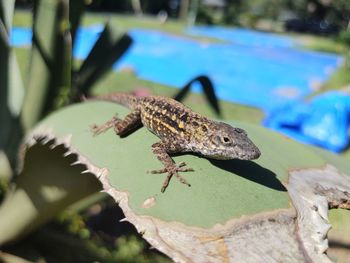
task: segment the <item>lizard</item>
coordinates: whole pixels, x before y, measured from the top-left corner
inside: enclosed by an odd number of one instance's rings
[[[125,137],[143,125],[151,132],[160,138],[160,141],[153,144],[151,149],[158,159],[165,168],[151,171],[151,173],[168,173],[161,188],[162,194],[169,184],[170,180],[174,175],[182,184],[190,185],[178,172],[184,172],[193,171],[193,169],[185,167],[185,163],[176,164],[173,160],[170,155],[180,153],[196,153],[207,158],[223,160],[235,159],[248,160],[257,159],[261,154],[259,149],[248,137],[246,131],[240,128],[233,127],[225,123],[209,119],[193,111],[181,103],[171,98],[160,96],[155,96],[137,97],[133,95],[124,93],[113,93],[95,97],[91,99],[115,102],[130,109],[131,113],[127,114],[123,120],[115,116],[110,120],[99,126],[95,124],[91,125],[91,130],[94,136],[104,132],[112,127],[116,134],[121,137]]]

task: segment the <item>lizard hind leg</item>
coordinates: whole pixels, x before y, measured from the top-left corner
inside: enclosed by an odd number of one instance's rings
[[[159,142],[152,145],[153,152],[162,163],[165,167],[162,169],[150,171],[152,174],[168,173],[168,174],[162,186],[161,191],[162,192],[164,192],[168,185],[172,177],[175,176],[180,182],[189,186],[191,185],[182,177],[177,173],[180,172],[184,172],[193,171],[193,169],[189,168],[183,168],[186,164],[183,162],[177,165],[176,165],[172,159],[169,155],[168,151],[174,152],[174,150],[172,146],[167,144],[163,142]]]

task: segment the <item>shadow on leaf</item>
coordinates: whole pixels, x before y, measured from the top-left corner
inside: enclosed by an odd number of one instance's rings
[[[261,166],[252,161],[238,160],[209,160],[213,165],[226,171],[233,173],[246,179],[265,186],[278,191],[287,191],[287,190],[272,171]]]

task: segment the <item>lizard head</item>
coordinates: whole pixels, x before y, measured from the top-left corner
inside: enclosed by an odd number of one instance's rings
[[[247,134],[245,130],[239,128],[235,128],[225,123],[219,122],[215,122],[215,128],[210,130],[207,135],[209,140],[205,144],[207,149],[206,149],[200,153],[204,155],[209,158],[223,160],[232,159],[251,160],[256,159],[261,155],[260,151],[254,143],[249,139]]]

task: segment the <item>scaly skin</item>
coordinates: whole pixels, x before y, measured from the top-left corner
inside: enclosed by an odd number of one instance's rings
[[[183,163],[176,165],[169,154],[179,153],[194,152],[209,158],[226,160],[231,159],[252,160],[260,157],[260,151],[248,137],[246,132],[242,129],[233,127],[225,123],[211,120],[194,112],[182,104],[170,98],[158,96],[139,97],[121,93],[114,93],[92,99],[112,101],[130,108],[133,111],[122,120],[115,117],[101,126],[93,125],[92,130],[95,136],[113,127],[116,133],[120,136],[125,136],[142,125],[162,140],[152,145],[153,152],[163,164],[164,168],[151,173],[169,173],[160,191],[164,192],[172,176],[177,177],[181,182],[190,186],[188,182],[177,173],[179,172],[194,171],[189,168],[184,168],[185,164]]]

